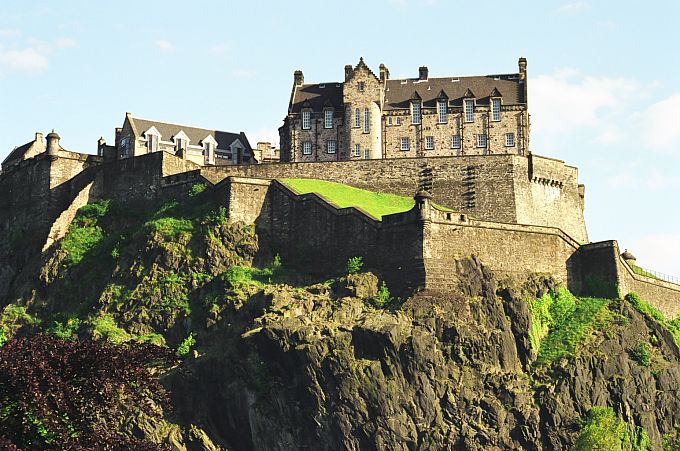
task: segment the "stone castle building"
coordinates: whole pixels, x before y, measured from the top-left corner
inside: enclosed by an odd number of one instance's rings
[[[502,154],[526,155],[529,150],[529,121],[527,101],[527,62],[525,58],[519,58],[518,73],[511,74],[463,77],[430,77],[427,66],[420,67],[418,78],[390,79],[387,67],[382,63],[377,77],[361,58],[355,67],[345,66],[344,82],[305,84],[302,71],[296,71],[287,115],[280,130],[281,160],[291,162],[421,157]]]
[[[247,164],[255,162],[253,156],[253,150],[244,132],[236,133],[201,128],[133,117],[131,113],[127,113],[122,127],[115,130],[115,146],[107,146],[104,140],[100,139],[98,146],[98,154],[108,160],[129,158],[163,150],[202,166],[215,166],[237,164]]]

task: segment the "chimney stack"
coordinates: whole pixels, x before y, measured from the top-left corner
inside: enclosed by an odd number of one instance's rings
[[[526,80],[527,61],[525,57],[520,57],[518,62],[519,70],[519,79],[522,80]]]
[[[295,86],[302,86],[302,85],[304,82],[304,76],[302,71],[300,70],[296,70],[294,73],[294,82]]]
[[[428,70],[427,66],[421,66],[419,69],[419,80],[427,80],[428,78]]]
[[[352,66],[348,64],[344,66],[345,80],[346,81],[348,81],[352,74]]]
[[[389,79],[389,71],[385,65],[386,64],[380,64],[379,68],[380,70],[380,81],[383,82],[384,82]]]

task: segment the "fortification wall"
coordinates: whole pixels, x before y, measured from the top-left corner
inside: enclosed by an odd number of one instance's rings
[[[427,180],[432,181],[432,192],[435,202],[483,220],[498,222],[540,225],[560,228],[580,242],[588,242],[583,213],[583,204],[577,178],[577,170],[558,160],[533,156],[529,158],[513,155],[488,155],[484,156],[465,156],[346,161],[329,163],[325,162],[290,163],[201,168],[201,172],[206,179],[216,183],[229,176],[269,179],[284,178],[316,178],[343,183],[362,188],[398,194],[410,197],[417,191],[421,182]]]
[[[670,318],[675,318],[680,312],[680,285],[673,284],[662,280],[635,274],[620,256],[620,250],[616,240],[587,244],[581,247],[575,257],[578,263],[579,290],[577,292],[593,296],[614,297],[623,296],[629,293],[633,292]]]

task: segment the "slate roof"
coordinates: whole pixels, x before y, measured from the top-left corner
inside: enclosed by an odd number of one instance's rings
[[[426,80],[412,79],[388,79],[386,88],[384,110],[387,111],[405,108],[409,108],[411,99],[421,97],[425,107],[434,107],[438,98],[442,98],[442,91],[448,97],[450,105],[461,105],[467,91],[472,92],[476,97],[477,104],[488,104],[492,95],[500,94],[504,105],[523,104],[523,85],[519,81],[519,74],[506,74],[500,75],[430,78]],[[296,88],[291,106],[291,113],[299,113],[303,107],[309,107],[315,111],[320,111],[329,103],[336,108],[341,108],[343,104],[343,83],[333,82],[315,84],[305,84]]]
[[[129,116],[130,122],[138,137],[153,126],[159,131],[162,140],[169,141],[177,134],[182,131],[189,137],[191,145],[201,145],[203,139],[210,135],[217,141],[219,149],[227,150],[235,140],[240,139],[243,144],[248,150],[253,150],[244,132],[236,133],[205,129],[183,125],[138,118]]]
[[[295,113],[299,113],[305,103],[315,111],[321,111],[324,107],[326,102],[329,102],[331,107],[340,108],[343,106],[343,84],[336,82],[328,82],[330,83],[308,84],[304,84],[295,89],[295,95],[292,102],[291,108],[291,112]]]
[[[14,160],[22,159],[27,150],[29,150],[34,143],[36,141],[34,140],[29,142],[14,149],[10,153],[1,164],[3,165]]]
[[[445,93],[450,105],[462,105],[462,100],[465,96],[467,91],[471,91],[476,97],[477,103],[482,104],[489,103],[490,97],[495,90],[502,95],[503,104],[521,104],[523,84],[519,84],[519,74],[511,74],[507,75],[499,75],[458,77],[430,78],[426,80],[410,79],[391,79],[387,81],[384,110],[391,110],[405,108],[409,108],[410,99],[414,98],[415,91],[422,98],[424,107],[435,106],[436,99],[441,97],[441,91]]]

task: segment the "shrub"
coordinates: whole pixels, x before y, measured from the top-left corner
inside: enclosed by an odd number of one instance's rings
[[[377,307],[384,308],[392,303],[393,299],[390,295],[390,292],[385,282],[383,281],[378,291],[377,295],[373,298],[373,302]]]
[[[635,309],[641,313],[655,320],[664,328],[670,332],[678,346],[680,346],[680,315],[674,319],[668,320],[665,315],[648,303],[643,300],[635,293],[631,292],[626,295],[625,299],[630,302]]]
[[[108,314],[104,314],[104,315],[90,320],[88,321],[92,328],[92,334],[94,338],[103,339],[110,342],[115,345],[129,341],[132,337],[123,329],[118,326],[112,316]]]
[[[192,185],[188,193],[190,197],[194,197],[197,196],[205,191],[207,186],[203,183],[197,183]]]
[[[647,367],[649,367],[651,363],[651,354],[647,343],[640,341],[636,346],[629,350],[629,353],[632,359],[641,365]]]
[[[574,447],[574,451],[605,450],[612,451],[625,449],[627,434],[626,424],[615,415],[613,408],[594,406],[588,413],[587,421],[582,429]]]
[[[177,356],[182,357],[186,356],[192,348],[196,343],[193,333],[191,333],[178,345],[176,352]]]
[[[360,256],[355,256],[350,258],[349,258],[346,266],[346,270],[347,274],[353,274],[357,273],[362,269],[363,265],[363,258]]]
[[[72,340],[77,332],[80,326],[81,322],[79,318],[69,318],[66,323],[62,323],[57,321],[53,322],[53,325],[47,329],[47,333],[56,337],[63,340]]]

